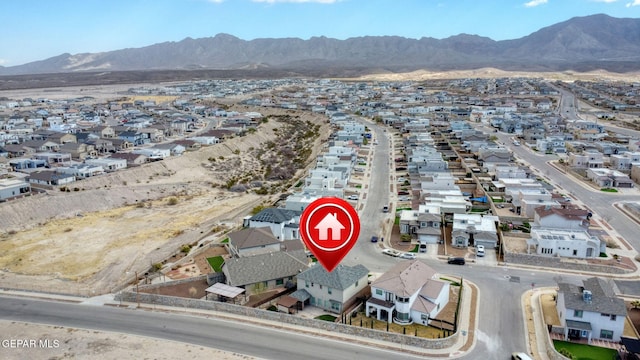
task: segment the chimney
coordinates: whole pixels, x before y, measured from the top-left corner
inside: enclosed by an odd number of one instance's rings
[[[583,301],[590,304],[592,301],[592,292],[588,290],[583,290],[582,294],[583,296]]]

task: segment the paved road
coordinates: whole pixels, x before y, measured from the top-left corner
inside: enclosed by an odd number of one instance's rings
[[[374,360],[415,358],[409,354],[393,352],[361,345],[352,342],[340,341],[270,328],[265,328],[248,324],[186,315],[87,305],[64,303],[0,296],[0,319],[47,324],[60,326],[99,330],[138,335],[199,345],[267,359],[290,359],[345,360],[359,359]],[[8,349],[0,349],[0,358],[3,352]]]

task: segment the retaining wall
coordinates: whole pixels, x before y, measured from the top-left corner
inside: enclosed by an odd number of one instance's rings
[[[191,299],[167,296],[141,293],[137,296],[135,292],[122,292],[115,297],[116,301],[135,302],[139,301],[142,303],[214,311],[256,318],[265,320],[317,329],[345,335],[356,336],[376,340],[428,349],[442,349],[451,347],[457,342],[460,331],[446,338],[436,339],[428,339],[347,325],[339,323],[333,323],[325,321],[298,317],[287,314],[214,301]]]
[[[564,269],[574,270],[575,271],[594,272],[610,274],[623,274],[631,272],[614,266],[602,265],[575,262],[557,257],[550,257],[530,254],[510,253],[504,253],[504,262],[509,263],[520,264],[541,267]]]

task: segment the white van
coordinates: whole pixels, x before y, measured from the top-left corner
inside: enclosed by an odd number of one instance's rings
[[[476,251],[476,255],[479,257],[484,257],[485,255],[485,247],[482,245],[477,245]]]

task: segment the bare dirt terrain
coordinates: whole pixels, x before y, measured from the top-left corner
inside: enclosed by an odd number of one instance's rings
[[[288,179],[263,181],[268,190],[265,195],[257,195],[250,189],[231,193],[225,185],[232,175],[238,184],[252,180],[249,175],[262,173],[255,161],[257,151],[266,143],[276,144],[279,140],[278,130],[286,129],[286,122],[271,120],[260,125],[256,132],[166,160],[77,182],[78,191],[66,192],[55,191],[11,202],[0,204],[0,281],[3,287],[65,293],[88,296],[115,291],[121,286],[134,278],[135,272],[144,273],[154,264],[159,263],[178,252],[183,244],[194,244],[212,234],[212,229],[221,224],[228,226],[240,225],[243,216],[256,206],[273,203],[280,193],[291,186]],[[304,174],[304,168],[322,146],[321,139],[328,134],[328,124],[323,116],[300,112],[286,111],[286,114],[301,121],[319,125],[316,140],[308,139],[304,146],[309,149],[307,161],[299,167],[297,176]],[[282,115],[286,110],[271,109],[258,109],[264,114]]]
[[[3,329],[2,340],[25,340],[48,341],[50,347],[12,348],[4,346],[0,348],[0,358],[7,360],[38,359],[107,359],[130,360],[149,359],[164,360],[187,358],[192,359],[249,360],[258,358],[210,348],[165,340],[161,340],[137,336],[114,333],[47,325],[24,323],[9,321],[0,321],[0,325]]]

